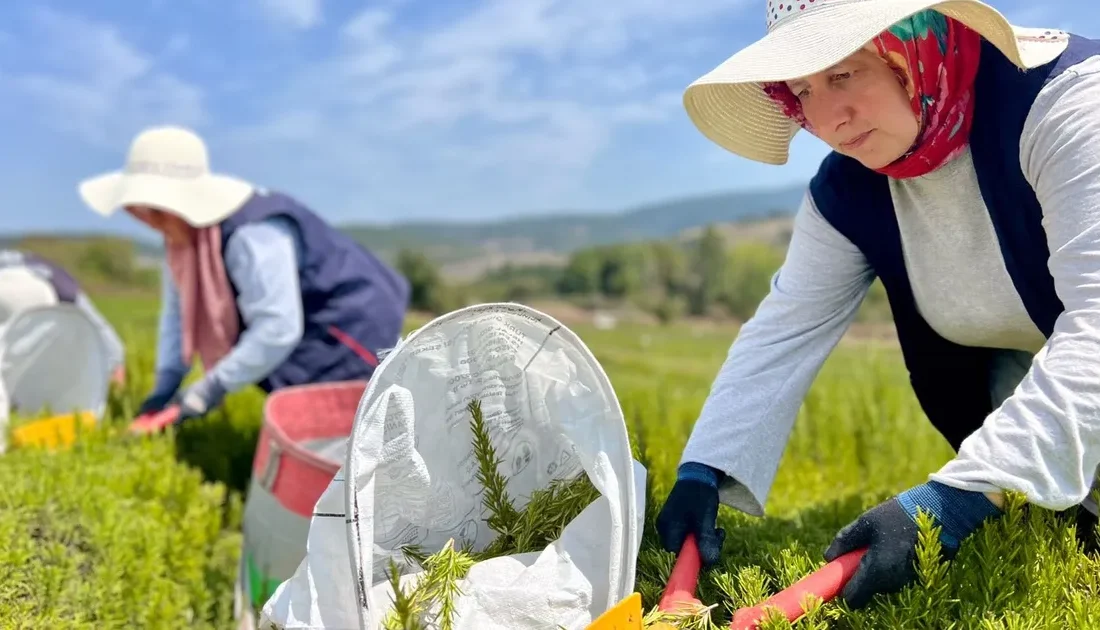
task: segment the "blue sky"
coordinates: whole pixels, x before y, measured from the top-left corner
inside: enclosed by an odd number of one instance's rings
[[[5,131],[0,150],[1,231],[106,230],[142,235],[146,232],[122,215],[104,221],[83,207],[74,189],[81,178],[120,166],[132,136],[148,124],[173,123],[194,127],[208,140],[213,168],[298,196],[328,220],[383,223],[412,218],[494,218],[558,210],[609,211],[668,197],[806,181],[826,148],[803,132],[796,139],[791,162],[781,167],[756,164],[716,148],[693,128],[679,100],[687,84],[763,33],[765,0],[458,0],[231,0],[71,0],[0,3],[0,123]],[[1072,15],[1066,0],[1038,8],[1036,1],[995,0],[991,3],[1015,22],[1100,36],[1096,14]]]

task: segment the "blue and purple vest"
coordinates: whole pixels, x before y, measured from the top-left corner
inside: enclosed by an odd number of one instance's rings
[[[26,268],[50,283],[60,302],[71,304],[75,302],[81,291],[79,284],[70,274],[57,264],[33,253],[17,250],[0,250],[0,268],[10,266],[17,266]]]
[[[855,160],[834,152],[826,157],[810,185],[811,196],[824,217],[862,251],[885,288],[912,387],[927,417],[955,449],[994,410],[988,382],[994,349],[958,345],[938,335],[918,313],[904,263],[900,234],[886,177],[868,169]],[[1056,320],[1064,309],[1047,266],[1049,252],[1042,222],[1043,210],[1030,184],[1026,181],[1019,160],[1019,145],[1025,120],[1038,93],[1048,82],[1074,65],[1100,53],[1100,42],[1072,35],[1066,49],[1056,60],[1023,72],[990,43],[983,40],[980,65],[975,84],[976,97],[970,148],[982,197],[990,215],[1011,279],[1035,325],[1049,338]]]
[[[400,338],[410,297],[410,285],[404,277],[349,237],[328,225],[310,210],[289,196],[275,192],[257,191],[240,209],[221,223],[223,248],[238,227],[279,216],[290,220],[297,229],[302,255],[298,263],[304,322],[303,338],[289,357],[257,385],[266,392],[294,385],[370,378],[379,362],[377,355],[380,350],[394,347]],[[238,290],[233,286],[234,298]]]

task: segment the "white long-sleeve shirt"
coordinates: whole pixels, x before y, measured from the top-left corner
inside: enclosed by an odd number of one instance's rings
[[[301,341],[303,333],[303,308],[298,272],[302,257],[302,243],[292,222],[284,217],[273,217],[266,220],[241,226],[228,238],[223,256],[227,274],[239,291],[235,302],[246,328],[230,352],[207,371],[216,376],[221,386],[231,393],[262,380],[284,361]],[[191,370],[191,357],[182,357],[181,306],[178,290],[166,261],[162,266],[162,306],[159,318],[156,371]]]
[[[974,491],[1019,490],[1038,506],[1062,510],[1082,502],[1095,512],[1096,506],[1088,498],[1100,464],[1100,77],[1100,56],[1085,60],[1052,80],[1034,102],[1019,142],[1021,167],[1043,208],[1043,223],[1051,255],[1048,266],[1065,309],[1047,340],[1031,321],[1007,271],[978,185],[969,151],[926,177],[889,181],[917,309],[937,333],[959,344],[1003,349],[990,387],[1000,404],[962,444],[956,457],[929,477],[951,486]],[[861,251],[822,217],[808,194],[796,215],[787,257],[753,318],[743,326],[715,380],[680,460],[705,463],[727,473],[719,492],[722,503],[760,517],[798,411],[816,374],[850,325],[875,276]]]

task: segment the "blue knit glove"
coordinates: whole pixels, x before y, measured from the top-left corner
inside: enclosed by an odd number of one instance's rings
[[[176,423],[181,424],[185,421],[202,416],[217,406],[220,405],[227,393],[225,389],[214,375],[208,373],[206,377],[190,386],[180,398],[180,414]]]
[[[164,370],[157,372],[153,390],[140,406],[137,412],[138,417],[147,413],[161,411],[172,402],[186,374],[184,370]]]
[[[917,579],[915,567],[918,530],[916,522],[918,507],[932,515],[941,529],[940,536],[944,559],[952,560],[964,540],[991,518],[999,518],[1003,513],[983,493],[960,490],[931,480],[907,490],[869,510],[839,532],[824,554],[826,560],[831,561],[844,554],[864,547],[868,548],[857,570],[840,595],[851,609],[863,608],[876,594],[887,594],[899,591]]]
[[[698,546],[703,567],[709,567],[718,561],[725,536],[725,530],[716,527],[718,504],[718,485],[722,473],[706,465],[688,461],[680,466],[677,479],[657,519],[656,526],[662,547],[668,551],[678,554],[688,533],[694,533]]]

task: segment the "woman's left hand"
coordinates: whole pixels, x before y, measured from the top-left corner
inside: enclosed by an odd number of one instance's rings
[[[916,546],[918,538],[917,513],[918,508],[930,514],[941,529],[940,538],[944,559],[950,560],[954,558],[961,544],[989,518],[999,518],[1003,513],[984,493],[961,490],[932,481],[914,487],[872,508],[839,532],[825,553],[825,560],[830,561],[856,549],[867,548],[858,569],[840,594],[851,609],[863,608],[876,594],[886,594],[898,592],[916,580]]]

